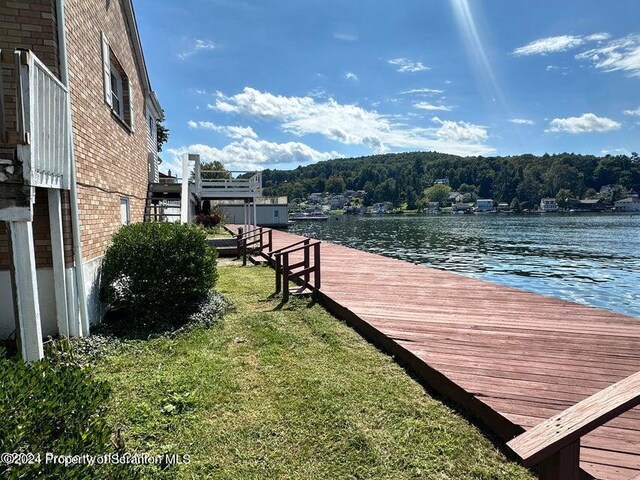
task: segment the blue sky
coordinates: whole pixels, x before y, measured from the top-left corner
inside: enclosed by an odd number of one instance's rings
[[[432,150],[463,155],[507,155],[524,153],[567,152],[598,154],[628,153],[639,149],[640,115],[640,4],[635,0],[576,0],[571,2],[543,0],[375,0],[134,0],[151,81],[165,111],[171,138],[162,155],[164,168],[175,167],[181,152],[200,153],[205,160],[219,160],[232,169],[292,168],[324,159],[403,151]]]

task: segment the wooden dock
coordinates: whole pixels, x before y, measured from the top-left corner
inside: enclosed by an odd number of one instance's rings
[[[569,407],[640,370],[640,319],[498,285],[329,243],[322,242],[322,276],[321,297],[330,310],[410,368],[429,386],[473,414],[505,442]],[[580,452],[582,470],[594,478],[607,480],[640,478],[640,407],[635,407],[583,437]],[[273,230],[273,249],[301,241],[303,237]]]

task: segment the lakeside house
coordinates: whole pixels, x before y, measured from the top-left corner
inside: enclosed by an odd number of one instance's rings
[[[452,205],[452,213],[457,214],[469,214],[473,213],[474,205],[471,203],[456,203]]]
[[[597,212],[605,210],[607,206],[601,198],[591,199],[580,200],[578,204],[578,208],[580,211]]]
[[[489,213],[494,211],[494,201],[491,199],[478,199],[476,202],[476,213]]]
[[[380,202],[374,204],[372,209],[372,213],[375,214],[381,214],[390,213],[393,209],[393,204],[390,202]]]
[[[12,2],[0,0],[0,9],[4,23],[0,24],[0,220],[0,339],[19,334],[23,358],[33,360],[43,357],[42,337],[48,335],[82,336],[88,334],[90,325],[100,321],[102,311],[99,300],[99,272],[103,256],[112,236],[122,225],[142,221],[149,184],[158,181],[156,123],[162,116],[162,109],[151,87],[131,0],[114,2],[91,0],[81,2],[41,1]]]
[[[256,199],[255,225],[261,227],[288,227],[289,209],[288,199],[285,195],[280,197],[260,197]],[[226,200],[215,203],[220,209],[221,214],[226,223],[242,225],[252,223],[250,218],[245,218],[245,210],[243,200]]]
[[[636,197],[628,197],[624,199],[614,202],[615,212],[640,212],[640,198]]]
[[[544,213],[554,213],[558,211],[559,209],[555,198],[542,198],[540,202],[540,211]]]
[[[439,206],[439,202],[429,202],[426,211],[426,213],[431,214],[438,214],[440,210]]]

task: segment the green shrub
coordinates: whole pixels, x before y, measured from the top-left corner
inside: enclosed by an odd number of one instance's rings
[[[116,453],[111,443],[112,432],[103,415],[110,392],[109,386],[104,382],[94,380],[89,371],[75,366],[53,365],[49,360],[27,364],[21,361],[0,358],[0,447],[0,452],[40,454],[40,461],[24,465],[12,465],[0,464],[0,478],[15,479],[55,478],[74,479],[97,478],[134,478],[136,473],[130,467],[114,465],[85,465],[65,466],[46,462],[45,454],[49,452],[58,455],[79,455],[83,454],[98,455]]]
[[[202,227],[206,229],[213,229],[217,227],[221,224],[222,219],[220,215],[216,213],[207,214],[202,212],[194,217],[194,222]]]
[[[194,225],[184,225],[172,223],[140,223],[123,227],[114,235],[112,244],[105,254],[102,270],[102,299],[110,306],[124,311],[131,321],[160,321],[185,309],[196,299],[206,294],[214,285],[217,278],[216,261],[218,252],[207,244],[205,231]]]

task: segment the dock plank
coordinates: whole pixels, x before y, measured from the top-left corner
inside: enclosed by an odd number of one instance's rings
[[[430,387],[467,409],[505,442],[595,393],[640,370],[640,319],[541,295],[342,246],[322,242],[322,298],[329,309],[411,369]],[[640,407],[636,407],[583,437],[581,452],[581,468],[595,478],[605,480],[640,478]],[[280,231],[273,231],[275,249],[300,241],[303,237]]]

